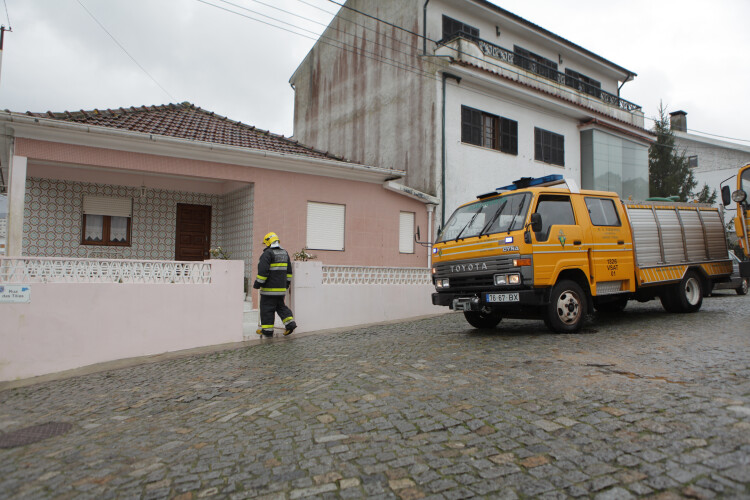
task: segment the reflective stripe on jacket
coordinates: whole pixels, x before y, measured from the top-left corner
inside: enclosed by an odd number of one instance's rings
[[[277,295],[281,296],[285,295],[290,283],[292,276],[292,268],[288,253],[284,249],[280,247],[266,247],[258,262],[258,270],[254,287],[260,289],[260,294],[265,295]]]

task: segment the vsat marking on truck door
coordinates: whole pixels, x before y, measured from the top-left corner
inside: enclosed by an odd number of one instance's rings
[[[476,328],[494,328],[503,317],[543,319],[548,328],[556,332],[578,332],[582,326],[584,318],[593,308],[600,312],[622,312],[630,298],[643,301],[659,298],[668,312],[694,312],[701,308],[703,292],[715,282],[727,280],[732,271],[721,219],[715,207],[699,204],[621,201],[614,192],[582,191],[571,181],[557,175],[533,179],[524,178],[459,207],[449,219],[433,247],[433,282],[437,290],[432,297],[433,303],[463,312],[468,322]],[[484,246],[489,241],[498,241],[498,246]],[[695,247],[706,250],[696,254]],[[493,263],[489,266],[477,258]]]

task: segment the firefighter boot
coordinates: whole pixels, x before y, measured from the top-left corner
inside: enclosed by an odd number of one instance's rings
[[[284,336],[288,336],[289,335],[295,330],[297,326],[295,322],[291,321],[293,322],[291,322],[285,326],[286,329],[284,333]]]

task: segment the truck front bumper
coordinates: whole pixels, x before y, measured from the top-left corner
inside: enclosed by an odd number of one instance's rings
[[[549,303],[549,296],[548,291],[530,289],[528,290],[511,290],[502,293],[518,293],[519,297],[519,301],[507,302],[488,302],[487,297],[488,293],[500,293],[502,292],[494,290],[491,292],[471,292],[467,293],[455,292],[437,292],[432,294],[432,301],[433,305],[446,306],[453,308],[457,300],[462,306],[460,310],[478,310],[487,307],[503,311],[513,311],[521,308],[542,306]],[[468,309],[463,305],[469,303]]]

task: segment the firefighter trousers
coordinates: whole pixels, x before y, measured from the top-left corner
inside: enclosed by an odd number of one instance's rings
[[[264,334],[273,334],[274,320],[275,313],[279,315],[287,330],[296,328],[296,324],[294,320],[292,311],[284,302],[284,296],[261,295],[260,296],[260,318],[261,328]]]

